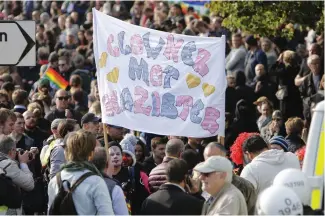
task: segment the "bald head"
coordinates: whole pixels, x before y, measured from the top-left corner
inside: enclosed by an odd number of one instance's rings
[[[165,151],[166,156],[175,157],[179,158],[184,148],[184,144],[182,140],[178,139],[171,139],[167,142],[166,146]]]
[[[221,156],[225,157],[226,155],[226,150],[223,145],[220,144],[216,142],[212,142],[210,143],[206,146],[206,147],[204,151],[204,158],[206,161],[209,157],[214,156]]]
[[[68,92],[63,89],[61,89],[57,91],[55,95],[57,97],[63,97],[68,96]]]

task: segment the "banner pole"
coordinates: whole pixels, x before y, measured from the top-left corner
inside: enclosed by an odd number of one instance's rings
[[[105,123],[104,122],[103,126],[104,140],[105,148],[107,156],[107,159],[110,164],[109,146],[108,145],[107,128],[107,127]],[[111,176],[111,173],[106,173],[110,176]]]

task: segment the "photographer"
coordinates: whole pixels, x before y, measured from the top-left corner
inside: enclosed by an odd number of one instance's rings
[[[27,163],[30,162],[29,154],[28,150],[22,153],[16,151],[16,145],[13,139],[5,135],[0,135],[0,194],[0,214],[22,214],[21,209],[21,198],[20,189],[27,191],[33,190],[34,186],[33,173],[28,169]],[[18,163],[15,159],[18,153]]]
[[[35,182],[35,186],[33,190],[29,192],[23,192],[23,209],[26,214],[33,214],[36,212],[41,212],[45,211],[46,204],[44,201],[44,196],[46,193],[44,189],[43,178],[41,171],[41,165],[39,153],[39,149],[36,146],[36,144],[33,139],[28,136],[24,133],[25,123],[23,115],[15,111],[15,114],[17,119],[14,125],[14,129],[10,135],[11,138],[15,141],[16,145],[16,150],[20,152],[29,151],[29,156],[31,161],[28,164],[29,170],[33,173],[33,177]]]

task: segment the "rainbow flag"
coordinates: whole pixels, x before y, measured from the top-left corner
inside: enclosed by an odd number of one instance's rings
[[[66,89],[69,84],[59,73],[52,68],[48,68],[44,74],[43,78],[47,79],[60,89]]]

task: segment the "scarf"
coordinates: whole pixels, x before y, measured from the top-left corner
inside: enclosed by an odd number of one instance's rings
[[[72,161],[61,166],[61,171],[64,170],[73,172],[74,171],[81,171],[85,169],[87,169],[96,174],[102,177],[102,175],[100,171],[91,163],[87,161],[80,162],[76,162]]]

